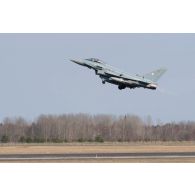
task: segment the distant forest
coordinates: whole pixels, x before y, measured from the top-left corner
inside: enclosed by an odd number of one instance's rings
[[[22,118],[6,118],[0,125],[0,143],[48,143],[50,142],[54,143],[73,142],[140,142],[163,141],[195,141],[195,122],[182,122],[153,125],[150,117],[144,122],[140,117],[132,115],[127,115],[118,117],[110,115],[68,114],[62,115],[42,115],[35,121],[31,123]]]

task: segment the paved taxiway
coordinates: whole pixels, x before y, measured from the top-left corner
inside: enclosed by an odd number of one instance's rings
[[[11,162],[12,161],[26,161],[26,160],[30,161],[37,160],[35,161],[47,160],[51,161],[53,160],[55,161],[66,160],[95,159],[164,159],[171,158],[175,159],[184,158],[195,158],[195,152],[165,152],[161,153],[82,153],[84,154],[79,153],[75,153],[57,154],[0,154],[0,162],[7,161]]]

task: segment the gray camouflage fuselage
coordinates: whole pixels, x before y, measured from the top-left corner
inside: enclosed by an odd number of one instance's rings
[[[166,69],[162,68],[142,76],[138,75],[134,76],[132,76],[117,69],[96,58],[89,58],[91,59],[79,60],[70,60],[73,62],[82,66],[95,70],[96,75],[99,75],[102,80],[102,83],[105,84],[106,82],[117,85],[120,90],[127,88],[133,89],[139,87],[146,88],[154,90],[157,88],[157,80],[165,73]]]

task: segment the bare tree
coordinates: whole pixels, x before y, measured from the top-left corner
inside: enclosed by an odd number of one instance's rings
[[[153,125],[151,117],[148,117],[145,122],[139,117],[134,115],[117,116],[109,115],[93,115],[85,114],[80,113],[80,114],[49,115],[42,115],[36,120],[31,123],[22,118],[5,118],[3,122],[0,125],[0,141],[5,142],[70,142],[77,141],[81,142],[86,141],[122,141],[126,142],[135,141],[195,141],[195,122],[188,121],[175,123],[175,122],[164,124],[159,122],[157,125]]]

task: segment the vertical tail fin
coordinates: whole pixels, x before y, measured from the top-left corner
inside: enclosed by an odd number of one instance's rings
[[[142,76],[145,78],[154,82],[157,82],[160,78],[167,70],[165,68],[161,68],[161,69],[156,70]]]

